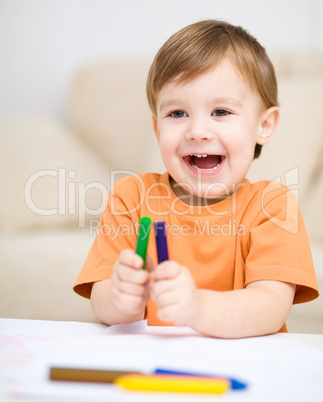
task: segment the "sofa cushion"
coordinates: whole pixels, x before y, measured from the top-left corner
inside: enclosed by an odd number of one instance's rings
[[[298,192],[300,205],[306,220],[306,214],[311,211],[311,206],[314,202],[313,195],[318,192],[316,176],[322,174],[323,128],[323,77],[310,77],[292,78],[286,77],[279,80],[279,87],[281,110],[281,119],[277,131],[270,143],[264,146],[260,158],[254,161],[247,177],[253,181],[264,179],[272,180],[277,178],[292,189]],[[323,217],[317,208],[316,217],[316,222],[312,221],[308,228],[311,236],[317,235],[317,231],[322,231]]]
[[[0,316],[10,318],[38,319],[45,320],[97,321],[91,309],[89,300],[79,297],[73,292],[72,288],[94,238],[88,230],[67,230],[24,232],[8,234],[0,234],[2,249],[0,257],[1,261],[1,266],[7,269],[0,269]]]
[[[312,50],[284,51],[275,51],[271,48],[268,52],[270,58],[275,68],[276,73],[279,78],[288,76],[296,78],[297,77],[322,77],[323,73],[323,51]]]
[[[113,168],[138,173],[153,171],[162,173],[165,169],[162,163],[153,129],[152,120],[145,93],[146,80],[151,60],[133,59],[126,60],[91,63],[81,68],[76,72],[72,87],[70,106],[70,123],[72,128],[103,160],[110,164]]]
[[[1,156],[0,160],[1,176],[0,184],[1,202],[0,216],[1,228],[7,231],[13,230],[71,226],[76,227],[83,226],[90,219],[97,219],[102,212],[102,207],[109,189],[109,171],[81,141],[73,136],[70,132],[48,118],[32,117],[26,117],[1,124],[0,148]]]

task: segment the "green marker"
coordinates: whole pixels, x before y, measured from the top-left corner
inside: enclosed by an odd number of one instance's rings
[[[151,225],[151,219],[148,217],[143,217],[140,219],[139,232],[137,242],[137,244],[136,253],[141,256],[144,262],[144,264],[142,268],[145,269],[145,266],[147,251],[149,236],[150,229]]]

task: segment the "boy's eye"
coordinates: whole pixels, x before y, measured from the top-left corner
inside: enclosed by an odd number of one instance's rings
[[[226,110],[222,109],[218,109],[214,111],[213,111],[212,115],[214,116],[221,117],[225,116],[230,114],[231,113]]]
[[[185,112],[180,110],[176,110],[178,111],[174,111],[168,115],[175,118],[179,118],[186,117],[189,115]]]

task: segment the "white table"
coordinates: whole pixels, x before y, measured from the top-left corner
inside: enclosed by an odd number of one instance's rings
[[[0,319],[0,401],[114,401],[144,402],[175,401],[213,401],[217,398],[227,401],[312,401],[323,401],[323,335],[277,334],[268,336],[235,340],[226,340],[203,337],[189,328],[161,327],[147,327],[146,322],[142,321],[134,324],[109,327],[100,324],[7,319]],[[157,367],[228,376],[249,383],[246,391],[231,391],[221,396],[209,395],[148,393],[124,391],[110,384],[96,384],[57,382],[49,381],[49,371],[52,366],[101,369],[137,370],[150,374]]]

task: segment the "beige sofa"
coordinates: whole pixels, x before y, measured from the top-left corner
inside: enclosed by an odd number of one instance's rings
[[[95,321],[89,302],[73,293],[72,286],[93,241],[104,199],[113,181],[131,172],[164,171],[152,129],[151,119],[145,96],[145,80],[151,60],[100,61],[81,66],[71,81],[67,124],[60,123],[49,116],[22,116],[1,122],[1,183],[1,229],[0,316],[7,317],[60,320]],[[248,177],[252,180],[265,179],[278,179],[290,186],[298,194],[310,237],[319,285],[323,294],[323,217],[321,205],[323,194],[323,53],[271,53],[278,74],[282,115],[280,126],[272,142],[266,146],[260,159],[254,162]],[[323,297],[315,301],[293,307],[288,323],[289,331],[323,333]]]

